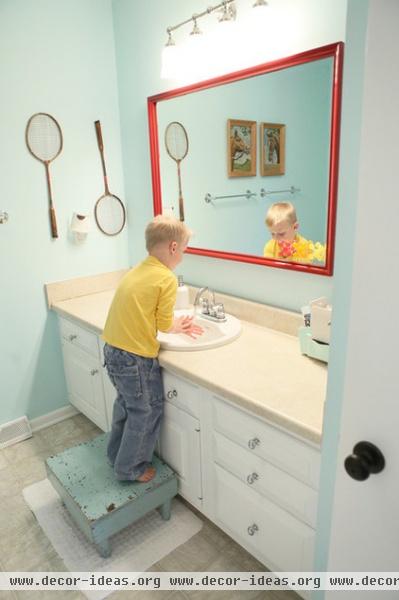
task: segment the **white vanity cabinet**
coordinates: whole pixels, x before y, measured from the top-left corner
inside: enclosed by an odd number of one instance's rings
[[[263,562],[268,568],[284,571],[311,571],[313,567],[313,558],[317,505],[317,493],[320,463],[320,452],[314,447],[217,397],[212,396],[212,428],[213,462],[212,468],[213,486],[214,520],[222,528]]]
[[[320,461],[320,452],[317,447],[275,426],[222,398],[163,369],[165,396],[165,416],[161,437],[161,455],[178,472],[181,484],[180,493],[270,569],[278,571],[312,571],[317,508]]]
[[[108,420],[106,412],[103,379],[102,354],[98,336],[94,333],[69,320],[59,317],[59,326],[60,330],[65,373],[69,399],[70,403],[85,415],[104,431],[108,431]]]
[[[165,398],[164,415],[157,451],[178,475],[180,494],[262,562],[267,568],[277,571],[312,571],[320,465],[320,451],[317,446],[263,419],[185,378],[162,368]],[[112,420],[112,407],[116,393],[103,366],[103,343],[98,335],[71,321],[60,316],[59,320],[66,377],[70,402],[105,431],[109,430]]]
[[[159,452],[163,460],[169,464],[178,475],[179,483],[179,493],[197,508],[201,509],[202,505],[201,443],[201,430],[199,416],[199,388],[168,372],[163,369],[163,378],[165,398],[164,413],[159,443]]]

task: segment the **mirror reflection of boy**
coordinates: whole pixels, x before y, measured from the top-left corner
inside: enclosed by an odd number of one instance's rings
[[[295,208],[290,202],[280,202],[272,205],[269,209],[266,216],[265,222],[270,232],[272,239],[265,244],[263,253],[265,258],[269,258],[289,261],[302,262],[311,262],[311,258],[306,258],[306,253],[301,252],[301,249],[306,248],[310,242],[298,234],[299,225]]]

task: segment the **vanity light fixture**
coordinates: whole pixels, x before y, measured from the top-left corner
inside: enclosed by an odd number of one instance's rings
[[[163,49],[162,56],[162,63],[161,78],[173,78],[178,70],[178,54],[175,42],[172,36],[172,32],[186,24],[193,22],[193,28],[190,34],[190,38],[197,41],[202,33],[198,25],[198,19],[202,17],[221,10],[222,13],[219,22],[224,23],[235,19],[236,12],[234,2],[234,0],[224,0],[217,5],[209,7],[201,13],[194,14],[189,18],[173,26],[169,26],[166,31],[168,36],[167,41]]]
[[[223,0],[216,5],[209,7],[202,12],[194,14],[187,19],[175,25],[167,27],[166,31],[168,38],[163,50],[161,76],[163,78],[172,78],[178,75],[181,59],[175,42],[172,36],[172,32],[189,23],[193,22],[193,28],[190,34],[190,41],[198,42],[203,39],[199,36],[203,34],[198,25],[198,20],[203,17],[217,11],[220,13],[218,21],[222,25],[234,23],[237,13],[235,4],[235,0]],[[254,16],[262,13],[264,8],[268,6],[266,0],[254,0],[251,8],[258,9],[254,12]]]
[[[234,20],[236,15],[236,11],[234,3],[235,0],[224,0],[217,5],[208,7],[207,9],[200,13],[193,14],[191,17],[173,26],[170,26],[166,29],[168,37],[165,47],[168,47],[175,44],[171,37],[172,32],[185,25],[191,22],[195,23],[191,34],[197,34],[202,33],[198,27],[197,20],[202,17],[210,14],[216,11],[221,11],[221,16],[219,22]]]

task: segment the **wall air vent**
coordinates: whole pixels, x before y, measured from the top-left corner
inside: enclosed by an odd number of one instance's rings
[[[21,441],[32,437],[32,432],[30,424],[27,417],[24,416],[13,421],[0,425],[0,450],[6,447],[14,444]]]

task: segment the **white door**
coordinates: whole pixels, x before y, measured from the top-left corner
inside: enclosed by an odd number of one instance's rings
[[[366,49],[364,98],[361,149],[359,164],[359,190],[346,368],[337,470],[328,565],[328,571],[397,571],[399,564],[399,292],[399,39],[397,32],[399,21],[399,2],[395,0],[370,0]],[[386,460],[385,470],[362,481],[353,480],[344,469],[344,461],[356,443],[363,440],[369,441],[379,447]],[[398,600],[399,591],[361,592],[356,591],[326,592],[325,599],[332,600],[365,597],[375,600]]]

